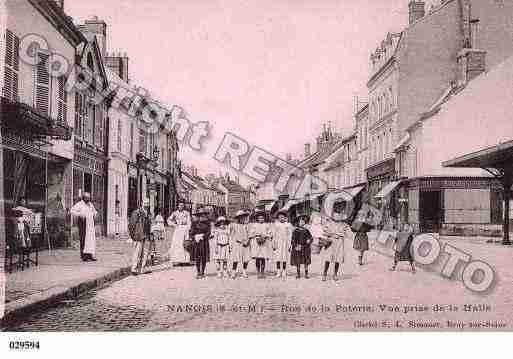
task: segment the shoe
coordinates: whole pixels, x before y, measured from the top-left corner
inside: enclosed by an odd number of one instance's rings
[[[137,272],[133,271],[130,273],[134,276],[138,276],[140,274]]]
[[[280,271],[278,271],[275,276],[276,278],[280,278],[282,276],[282,272]]]
[[[396,269],[396,268],[394,265],[391,269],[390,267],[390,271],[395,271]]]
[[[302,277],[300,275],[296,275],[296,279],[300,279]]]
[[[322,280],[323,282],[327,281],[327,276],[325,275],[322,276]]]
[[[338,281],[339,279],[340,278],[336,275],[334,275],[333,278],[334,281]]]
[[[305,274],[305,279],[309,279],[310,278],[308,274]]]
[[[96,262],[97,260],[97,259],[93,257],[89,257],[89,259],[88,260]]]
[[[246,271],[243,272],[243,277],[246,278],[248,278],[248,275]]]
[[[202,278],[201,274],[197,274],[195,278],[197,279],[201,279]]]

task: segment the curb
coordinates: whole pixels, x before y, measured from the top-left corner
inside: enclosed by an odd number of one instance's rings
[[[49,308],[64,300],[73,300],[92,290],[125,278],[129,276],[131,272],[131,267],[127,266],[102,275],[96,278],[67,287],[61,286],[54,287],[44,291],[36,293],[24,298],[10,302],[5,305],[5,313],[4,317],[0,319],[0,329],[9,324],[19,320],[35,312],[44,310]]]

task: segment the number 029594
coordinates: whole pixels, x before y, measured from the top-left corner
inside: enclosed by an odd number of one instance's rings
[[[9,344],[9,349],[12,350],[18,351],[27,350],[38,350],[40,349],[40,345],[39,341],[10,341]]]

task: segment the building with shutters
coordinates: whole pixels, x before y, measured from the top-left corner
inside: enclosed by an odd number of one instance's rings
[[[73,204],[72,183],[73,140],[72,131],[75,109],[75,96],[64,91],[69,76],[66,59],[73,65],[77,46],[85,40],[84,36],[79,32],[56,1],[5,0],[0,2],[0,136],[3,172],[2,183],[3,209],[7,218],[7,239],[11,240],[12,208],[22,204],[33,212],[30,228],[34,242],[38,246],[59,246],[66,245],[71,234],[70,221],[67,211]],[[24,53],[19,49],[26,44],[28,34],[37,34],[37,39],[42,46],[35,48],[38,52]],[[56,59],[65,59],[60,70],[54,66]]]
[[[75,97],[74,145],[73,168],[73,199],[75,203],[79,200],[82,193],[87,192],[91,194],[91,199],[98,213],[95,222],[97,233],[105,235],[107,231],[107,192],[108,158],[108,104],[104,101],[99,102],[94,100],[97,92],[104,92],[108,86],[108,81],[104,63],[106,43],[106,23],[94,17],[90,20],[86,20],[79,28],[86,40],[77,47],[76,56],[76,64],[79,69],[77,82],[81,81],[80,75],[84,73],[92,75],[93,80],[88,82],[88,86],[76,86]]]

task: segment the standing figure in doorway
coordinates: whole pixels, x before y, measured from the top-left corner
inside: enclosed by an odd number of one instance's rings
[[[286,270],[286,264],[290,256],[290,250],[292,234],[294,227],[287,221],[288,217],[288,211],[278,211],[278,220],[273,224],[272,229],[273,250],[274,258],[276,262],[277,270],[276,278],[282,278],[285,280],[287,275]]]
[[[197,219],[192,224],[189,234],[192,244],[192,248],[191,259],[196,262],[197,274],[196,279],[201,279],[205,277],[206,264],[210,261],[210,249],[211,227],[210,221],[207,219],[208,211],[200,207],[196,211],[194,214]]]
[[[247,271],[248,264],[251,258],[251,250],[247,220],[249,216],[249,213],[239,209],[235,216],[237,222],[230,224],[231,242],[231,250],[230,257],[232,264],[232,279],[236,279],[238,266],[240,262],[242,266],[242,273],[244,278],[248,278]]]
[[[82,199],[73,206],[70,211],[72,216],[76,218],[79,231],[80,251],[82,261],[96,261],[95,255],[96,243],[95,228],[94,219],[97,214],[97,212],[94,206],[91,202],[91,197],[88,192],[84,192]]]
[[[297,267],[297,274],[296,279],[300,279],[300,266],[304,264],[305,272],[305,278],[309,279],[308,267],[311,263],[311,245],[313,241],[313,238],[309,230],[305,227],[308,222],[309,217],[305,214],[300,214],[296,219],[296,227],[292,233],[291,248],[291,265]]]
[[[191,217],[189,212],[184,209],[184,203],[180,202],[176,211],[171,214],[167,221],[168,225],[174,227],[173,236],[169,251],[170,262],[173,264],[190,263],[190,256],[184,247],[184,242],[188,237],[191,226]]]

